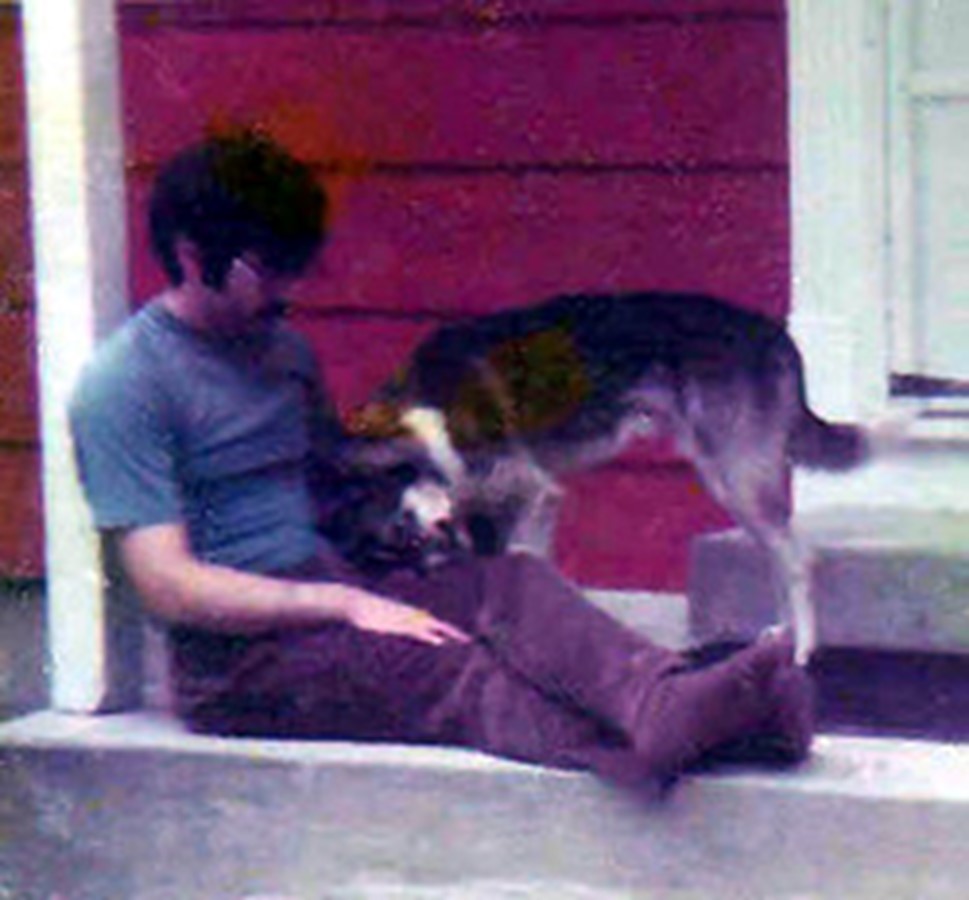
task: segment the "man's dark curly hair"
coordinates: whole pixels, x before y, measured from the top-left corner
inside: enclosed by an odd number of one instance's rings
[[[209,138],[177,154],[163,167],[156,178],[150,203],[149,222],[153,249],[173,286],[182,283],[185,277],[175,251],[176,239],[183,238],[192,242],[200,252],[203,280],[211,287],[219,290],[234,259],[244,252],[253,252],[270,272],[277,275],[297,275],[304,271],[325,240],[327,196],[308,165],[299,161],[267,136],[252,129]]]

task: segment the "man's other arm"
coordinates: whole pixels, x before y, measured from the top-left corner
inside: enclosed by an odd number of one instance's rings
[[[284,628],[312,627],[328,621],[340,621],[369,632],[408,637],[434,645],[471,640],[466,633],[422,610],[347,584],[285,580],[206,563],[196,558],[191,551],[184,525],[161,524],[117,532],[110,537],[117,541],[122,565],[149,611],[168,622],[227,633],[252,634]]]

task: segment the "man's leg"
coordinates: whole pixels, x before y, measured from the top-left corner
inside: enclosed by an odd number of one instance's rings
[[[620,737],[574,707],[550,698],[499,660],[483,643],[436,647],[405,638],[374,635],[336,623],[323,628],[258,639],[225,676],[207,692],[185,692],[180,712],[194,730],[225,735],[398,741],[469,746],[504,757],[570,768],[592,769],[610,779],[639,782],[648,774]]]
[[[525,555],[509,555],[475,562],[432,576],[415,595],[406,583],[398,583],[397,590],[413,602],[425,602],[430,610],[479,636],[497,657],[546,694],[595,717],[607,727],[625,735],[645,764],[661,774],[684,768],[705,753],[725,743],[759,735],[778,738],[792,760],[805,756],[811,739],[813,698],[808,676],[792,666],[792,647],[787,639],[767,638],[715,665],[693,672],[680,655],[654,644],[589,603],[575,587],[544,561]]]

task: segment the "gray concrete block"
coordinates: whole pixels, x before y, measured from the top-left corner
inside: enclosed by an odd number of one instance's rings
[[[810,764],[794,772],[740,771],[685,779],[665,797],[622,793],[583,774],[556,772],[450,749],[330,743],[276,742],[189,736],[167,719],[142,715],[79,717],[42,713],[0,727],[0,896],[81,900],[211,900],[220,898],[515,897],[962,897],[969,872],[964,836],[969,828],[969,746],[823,737]]]
[[[838,510],[799,518],[797,528],[815,554],[812,576],[812,594],[818,614],[821,646],[859,647],[918,652],[969,653],[969,515],[954,513],[917,513],[901,515],[888,511]],[[778,620],[779,600],[776,580],[766,554],[739,530],[701,537],[693,545],[689,588],[691,632],[699,640],[748,639]]]
[[[30,580],[0,580],[0,720],[47,705],[48,694],[45,674],[44,619],[44,599],[42,582]]]
[[[589,600],[626,626],[642,633],[658,644],[675,649],[684,649],[691,643],[690,639],[688,602],[685,595],[644,591],[587,589],[585,593]]]

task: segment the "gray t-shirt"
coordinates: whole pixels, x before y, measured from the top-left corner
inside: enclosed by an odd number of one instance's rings
[[[193,552],[202,560],[255,572],[283,571],[306,562],[322,550],[308,478],[312,454],[321,451],[336,432],[310,347],[298,334],[280,325],[263,343],[227,344],[192,329],[155,301],[142,309],[104,343],[85,370],[72,399],[70,414],[81,478],[98,528],[105,531],[171,523],[186,524]]]

